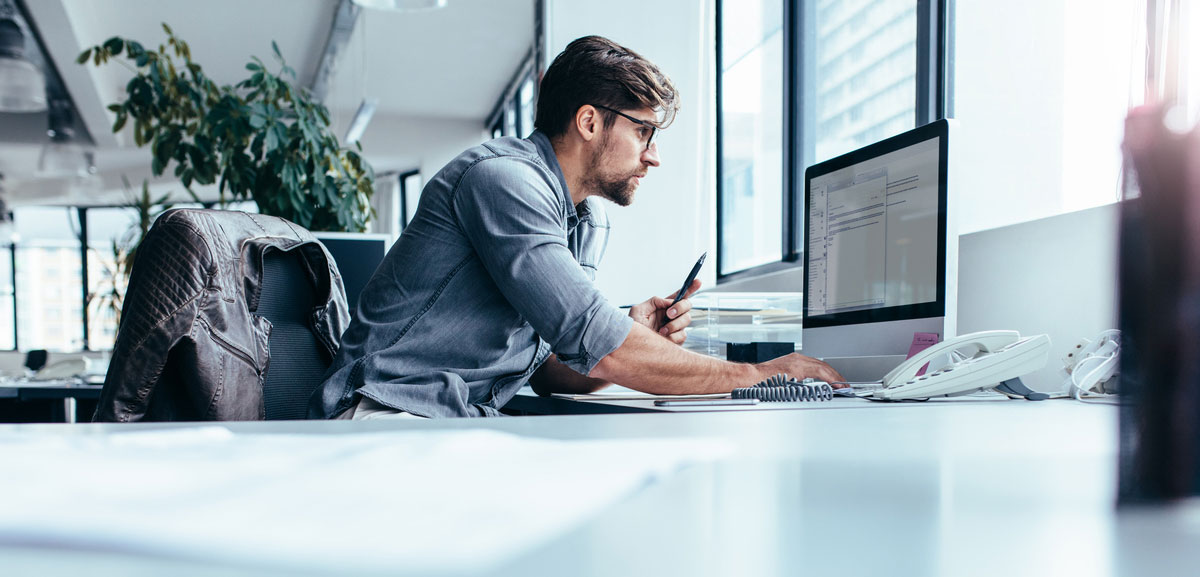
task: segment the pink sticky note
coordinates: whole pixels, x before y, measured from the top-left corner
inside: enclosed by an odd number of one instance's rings
[[[914,337],[906,358],[911,358],[922,351],[939,342],[939,334],[935,333],[930,333],[916,332]],[[922,375],[928,367],[928,362],[918,371],[917,375]]]

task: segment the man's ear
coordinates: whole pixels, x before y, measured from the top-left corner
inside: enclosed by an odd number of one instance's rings
[[[583,140],[589,142],[598,137],[602,127],[601,118],[596,108],[591,105],[583,105],[578,109],[574,119],[574,128]]]

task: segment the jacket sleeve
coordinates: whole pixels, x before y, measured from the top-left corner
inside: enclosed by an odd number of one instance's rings
[[[122,320],[101,395],[93,421],[137,422],[145,416],[152,396],[171,351],[181,339],[189,337],[213,262],[212,256],[199,233],[185,222],[160,220],[138,248],[122,310]]]

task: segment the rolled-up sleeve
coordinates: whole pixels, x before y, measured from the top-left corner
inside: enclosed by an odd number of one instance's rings
[[[631,329],[633,320],[605,300],[568,249],[563,202],[548,179],[553,177],[533,160],[513,157],[483,159],[467,170],[456,187],[452,201],[457,220],[489,274],[507,300],[551,346],[561,362],[582,374],[589,374],[598,362],[621,345]]]

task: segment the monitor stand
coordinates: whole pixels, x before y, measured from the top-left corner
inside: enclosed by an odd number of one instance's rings
[[[882,380],[883,376],[906,360],[906,355],[878,355],[876,356],[837,357],[824,357],[819,359],[827,363],[841,374],[847,382],[856,383],[878,382]]]

